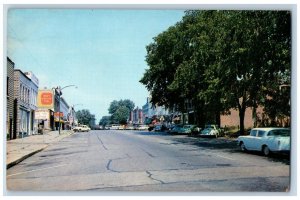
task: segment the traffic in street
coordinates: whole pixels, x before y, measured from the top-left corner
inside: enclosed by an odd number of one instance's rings
[[[244,153],[240,151],[236,139],[216,138],[205,138],[189,137],[185,135],[174,135],[164,132],[156,132],[125,130],[94,130],[87,132],[76,132],[72,135],[50,146],[43,151],[34,155],[15,166],[7,170],[7,186],[10,191],[49,191],[53,192],[66,191],[128,191],[159,192],[164,191],[187,192],[236,192],[269,191],[285,192],[289,190],[290,176],[289,156],[285,155],[266,157],[261,154],[253,152]]]

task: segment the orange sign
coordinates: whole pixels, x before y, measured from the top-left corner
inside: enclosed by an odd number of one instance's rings
[[[59,112],[55,112],[54,115],[55,117],[59,117]],[[61,113],[60,111],[60,117],[63,117],[64,116],[62,111]]]
[[[51,90],[39,90],[38,93],[38,108],[44,108],[53,109],[54,107],[53,91]]]
[[[55,112],[54,115],[54,121],[57,122],[59,121],[59,117],[60,118],[60,122],[64,122],[63,117],[64,116],[62,111],[61,113],[60,111],[60,115],[59,112]]]

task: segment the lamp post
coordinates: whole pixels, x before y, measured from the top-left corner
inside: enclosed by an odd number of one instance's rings
[[[60,112],[60,104],[62,92],[61,91],[66,88],[69,87],[75,86],[73,87],[77,88],[77,86],[75,85],[68,85],[61,88],[60,86],[57,86],[55,89],[57,90],[59,99],[58,111],[59,119],[59,134],[60,136],[61,123],[60,119],[61,121]]]

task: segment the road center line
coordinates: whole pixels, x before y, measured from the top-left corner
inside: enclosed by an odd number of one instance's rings
[[[6,176],[9,177],[18,175],[28,173],[39,171],[45,170],[49,169],[56,168],[68,165],[66,164],[62,164],[64,165],[61,165],[50,167],[40,169],[27,171],[17,173],[9,175]]]

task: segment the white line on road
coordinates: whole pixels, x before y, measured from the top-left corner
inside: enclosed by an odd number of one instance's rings
[[[6,176],[8,177],[14,176],[18,175],[32,172],[40,171],[50,169],[60,167],[65,166],[68,164],[64,164],[62,165],[61,165],[50,167],[40,169],[27,171],[17,173],[9,175]]]

